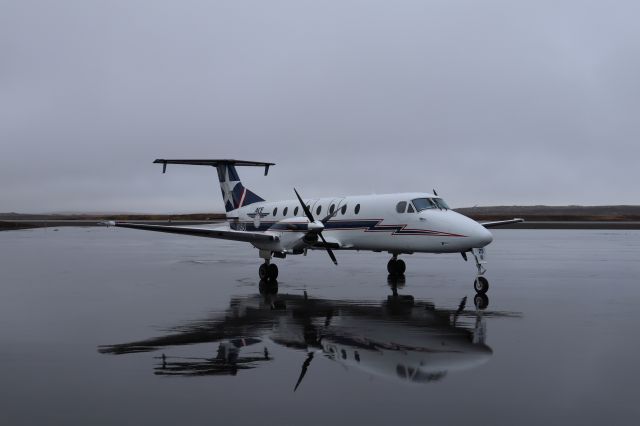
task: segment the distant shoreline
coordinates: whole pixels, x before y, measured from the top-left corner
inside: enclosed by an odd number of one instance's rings
[[[550,229],[565,229],[620,230],[640,230],[640,221],[530,221],[522,223],[513,224],[491,229],[492,232],[502,229],[525,229],[529,230]],[[90,220],[51,220],[47,221],[18,221],[12,222],[0,221],[0,231],[4,231],[36,228],[81,227],[94,227],[99,226],[102,221]],[[161,220],[136,220],[137,223],[164,225],[184,225],[221,224],[225,222],[220,220],[215,221]]]
[[[500,206],[461,208],[454,210],[481,222],[487,221],[511,219],[516,217],[525,219],[525,222],[506,226],[502,229],[640,229],[640,206],[617,205],[619,206]],[[101,222],[113,220],[154,224],[175,224],[186,225],[220,223],[226,219],[225,213],[160,214],[38,214],[0,213],[0,230],[24,229],[40,227],[83,226],[97,226]]]

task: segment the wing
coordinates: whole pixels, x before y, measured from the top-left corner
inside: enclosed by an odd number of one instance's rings
[[[515,218],[508,220],[496,221],[480,223],[482,225],[486,228],[498,227],[500,226],[518,223],[524,222],[524,219],[520,218]]]
[[[251,243],[258,242],[272,242],[280,240],[277,236],[264,233],[240,231],[232,230],[226,227],[209,228],[203,227],[172,226],[158,225],[137,224],[124,222],[110,222],[106,224],[112,226],[135,229],[160,232],[222,239],[247,242]]]

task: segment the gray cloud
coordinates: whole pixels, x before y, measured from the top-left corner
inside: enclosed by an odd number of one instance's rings
[[[223,209],[214,170],[174,166],[164,177],[151,161],[158,157],[231,157],[278,162],[267,179],[258,170],[240,169],[245,185],[269,199],[290,198],[294,184],[307,197],[364,193],[438,189],[453,206],[500,204],[637,204],[640,100],[640,7],[637,1],[566,1],[299,1],[13,1],[0,2],[0,211],[198,211]]]

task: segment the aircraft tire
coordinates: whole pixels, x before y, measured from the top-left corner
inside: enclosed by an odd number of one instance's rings
[[[395,275],[395,264],[396,260],[392,258],[393,259],[390,259],[387,265],[388,274],[392,276]]]
[[[480,276],[475,279],[474,284],[474,289],[477,293],[482,295],[486,294],[489,288],[489,284],[488,280],[484,277]]]
[[[395,259],[391,258],[387,265],[387,269],[390,276],[399,276],[403,275],[406,269],[406,265],[404,261],[400,259]]]
[[[268,279],[269,275],[269,269],[267,264],[264,263],[260,265],[259,270],[259,277],[261,281],[264,280]]]
[[[271,263],[271,264],[268,265],[268,278],[275,281],[277,279],[278,275],[278,268],[276,264]]]

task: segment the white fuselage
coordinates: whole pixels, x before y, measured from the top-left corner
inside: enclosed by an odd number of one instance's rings
[[[465,216],[446,208],[431,208],[419,211],[413,207],[411,200],[424,198],[439,199],[436,195],[429,193],[399,193],[391,194],[304,199],[316,221],[326,218],[332,210],[337,213],[324,223],[323,234],[327,241],[341,249],[383,251],[400,254],[418,252],[438,253],[463,252],[486,246],[493,240],[491,233],[479,223]],[[272,243],[254,244],[258,249],[286,252],[304,248],[301,239],[308,231],[309,223],[298,201],[294,199],[274,202],[258,202],[226,213],[233,230],[259,231],[278,236],[278,241]],[[404,208],[398,209],[402,202],[406,203]]]

